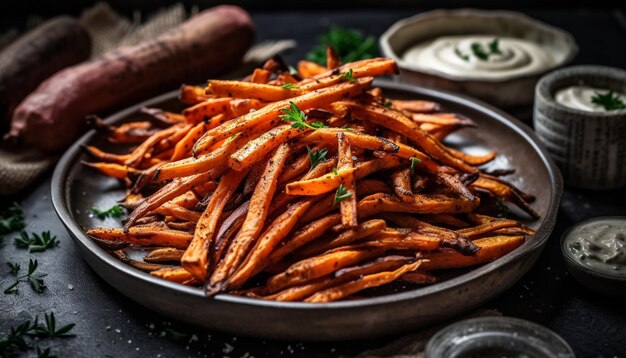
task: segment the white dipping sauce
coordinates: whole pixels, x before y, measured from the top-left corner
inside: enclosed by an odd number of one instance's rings
[[[569,108],[592,112],[607,112],[608,110],[603,106],[593,102],[593,97],[599,94],[605,94],[609,92],[609,90],[585,86],[570,86],[557,91],[555,97],[556,102]],[[614,92],[614,95],[618,96],[621,101],[626,103],[626,95]]]
[[[565,248],[569,254],[584,266],[594,271],[609,275],[626,277],[626,220],[622,219],[603,219],[594,221],[571,230],[565,238]]]
[[[404,53],[403,60],[422,68],[435,70],[453,76],[480,79],[497,79],[527,75],[541,72],[551,67],[555,62],[551,55],[536,43],[524,39],[508,37],[499,37],[488,35],[473,35],[468,36],[445,36],[413,46]],[[497,40],[496,51],[490,46]]]

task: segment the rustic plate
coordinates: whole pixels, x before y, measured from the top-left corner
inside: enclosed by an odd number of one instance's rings
[[[517,250],[493,262],[477,268],[459,273],[440,283],[425,287],[393,290],[380,295],[362,299],[321,304],[272,302],[224,294],[211,298],[205,297],[200,289],[181,285],[153,277],[119,261],[93,242],[85,235],[83,227],[120,225],[117,220],[108,219],[104,222],[89,216],[90,207],[108,207],[124,196],[116,180],[104,177],[81,165],[80,161],[88,159],[80,147],[88,142],[109,150],[115,150],[101,134],[91,131],[85,135],[66,152],[56,167],[51,184],[52,200],[57,213],[88,263],[102,278],[126,296],[151,309],[183,321],[236,334],[283,339],[312,340],[340,340],[372,337],[420,327],[460,314],[482,304],[510,287],[531,268],[545,244],[553,228],[562,191],[562,181],[559,173],[537,138],[527,126],[497,109],[467,97],[431,89],[378,81],[388,97],[432,100],[442,104],[446,110],[464,114],[477,122],[480,129],[464,129],[450,138],[451,143],[472,153],[480,153],[496,147],[500,155],[490,165],[495,168],[518,168],[518,172],[507,179],[538,198],[533,206],[541,215],[541,220],[526,223],[537,231],[537,235],[529,239]],[[171,92],[135,106],[110,117],[107,123],[115,123],[139,118],[138,110],[144,106],[178,109],[177,92]]]

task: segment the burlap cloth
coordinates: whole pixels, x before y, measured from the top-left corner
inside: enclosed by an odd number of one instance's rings
[[[152,38],[184,21],[187,17],[197,12],[197,8],[192,8],[191,13],[187,14],[182,4],[177,4],[154,13],[144,21],[142,13],[137,10],[133,15],[132,20],[119,15],[105,3],[99,3],[81,13],[79,19],[80,23],[87,29],[92,39],[92,58],[97,57],[106,52],[121,46],[132,45],[147,39]],[[59,157],[23,148],[13,148],[0,144],[0,195],[11,195],[16,194],[28,187],[42,174],[52,167]],[[296,46],[293,40],[281,40],[258,44],[251,48],[244,58],[244,66],[240,70],[245,71],[277,53],[288,48]],[[18,30],[12,29],[0,35],[0,50],[17,38],[19,34]],[[34,27],[42,22],[41,18],[34,16],[28,19],[26,29]],[[238,76],[239,72],[226,75],[231,77]]]

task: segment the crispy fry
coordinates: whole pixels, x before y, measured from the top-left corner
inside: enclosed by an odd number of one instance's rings
[[[391,175],[391,179],[395,193],[402,200],[406,202],[411,202],[414,200],[412,191],[411,190],[411,184],[410,169],[406,168],[401,170],[396,171]]]
[[[434,253],[429,256],[429,261],[424,263],[421,268],[425,270],[433,270],[468,267],[486,263],[501,257],[512,251],[524,243],[524,236],[496,236],[475,240],[474,243],[481,248],[475,255],[469,256],[465,256],[455,251],[449,250]]]
[[[231,170],[222,177],[221,181],[212,196],[207,207],[198,221],[193,238],[181,260],[181,265],[196,278],[203,280],[206,278],[209,260],[211,241],[213,239],[219,218],[225,205],[229,200],[246,173],[243,173]]]
[[[342,217],[342,225],[347,228],[354,228],[358,226],[357,212],[356,179],[354,173],[350,173],[342,178],[342,185],[344,186],[345,190],[344,196],[349,196],[340,202],[340,210]],[[340,132],[337,134],[338,142],[338,170],[349,170],[354,168],[352,154],[349,143],[344,134]]]
[[[302,60],[303,61],[299,61],[297,65],[298,73],[301,77],[306,78],[312,77],[326,72],[326,68],[323,67],[315,63],[310,61],[306,61]]]
[[[126,232],[121,228],[94,228],[86,230],[87,235],[93,238],[110,243],[117,242],[125,242],[140,246],[166,246],[183,249],[187,247],[193,238],[191,234],[182,231],[165,229],[157,226],[136,226],[131,228]]]
[[[153,250],[144,257],[144,261],[153,263],[168,262],[179,262],[184,252],[184,250],[168,247],[170,248],[160,248]]]
[[[182,84],[180,90],[179,99],[184,103],[190,105],[194,105],[203,101],[207,100],[209,97],[205,95],[205,89],[201,87],[186,85]]]
[[[424,260],[418,260],[416,262],[402,266],[394,271],[377,273],[364,276],[353,281],[330,288],[318,292],[312,295],[305,300],[307,302],[326,302],[335,301],[367,288],[380,286],[395,280],[404,274],[418,269]]]
[[[267,283],[267,287],[270,293],[273,293],[288,287],[303,283],[307,281],[327,275],[340,269],[381,255],[383,251],[373,248],[368,249],[352,250],[333,252],[303,260],[292,265],[284,272],[270,278]]]
[[[210,284],[215,285],[223,281],[230,276],[243,260],[254,239],[260,234],[269,211],[270,203],[276,189],[276,183],[279,175],[290,152],[289,147],[283,143],[269,160],[263,173],[251,197],[249,208],[242,227],[234,240],[231,244],[225,257],[220,263],[211,277]]]

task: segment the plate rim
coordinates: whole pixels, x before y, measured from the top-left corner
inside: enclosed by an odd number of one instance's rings
[[[547,242],[554,227],[563,190],[563,181],[559,171],[548,152],[528,125],[499,109],[475,98],[453,92],[377,79],[373,84],[384,89],[406,92],[411,95],[436,97],[449,102],[481,112],[511,129],[521,136],[538,154],[547,170],[554,192],[550,199],[548,210],[530,245],[526,246],[505,255],[503,257],[448,280],[428,286],[401,292],[356,300],[321,303],[293,302],[281,302],[224,294],[220,294],[210,298],[205,296],[201,289],[172,282],[156,277],[132,267],[115,258],[88,237],[69,209],[68,185],[66,179],[78,156],[82,153],[82,146],[90,141],[97,133],[94,128],[84,134],[65,152],[55,167],[50,186],[52,204],[57,215],[75,242],[89,251],[101,261],[122,273],[149,284],[176,291],[176,293],[190,295],[204,298],[208,301],[216,300],[232,304],[241,304],[281,309],[316,310],[320,309],[333,310],[390,304],[396,302],[412,300],[431,295],[435,295],[457,286],[461,286],[499,268],[504,265],[516,261],[542,247]],[[119,121],[143,107],[147,107],[176,97],[180,90],[174,90],[131,106],[106,118],[105,123],[111,124]]]

